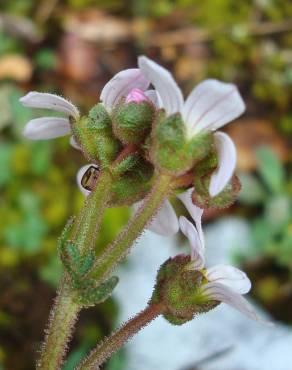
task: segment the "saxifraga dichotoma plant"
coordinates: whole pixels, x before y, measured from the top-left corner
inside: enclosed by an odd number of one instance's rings
[[[51,370],[60,369],[65,359],[66,351],[80,309],[99,304],[109,297],[119,280],[111,274],[117,265],[126,257],[135,241],[146,228],[163,235],[173,235],[181,230],[189,240],[190,254],[170,258],[159,269],[153,294],[146,308],[119,328],[94,349],[78,364],[77,369],[97,369],[131,337],[160,314],[173,325],[180,325],[193,319],[196,314],[209,311],[221,303],[227,303],[251,318],[260,320],[254,310],[242,295],[250,291],[251,283],[246,274],[232,266],[222,265],[206,268],[204,253],[205,248],[201,220],[204,209],[226,207],[233,203],[240,189],[240,183],[234,172],[236,164],[236,151],[234,143],[228,135],[217,130],[243,113],[246,108],[235,85],[212,79],[205,80],[193,89],[185,101],[170,72],[144,56],[138,57],[138,68],[121,71],[106,84],[101,93],[99,102],[85,115],[81,115],[73,104],[60,96],[48,93],[30,92],[19,100],[25,107],[44,108],[63,113],[64,117],[45,117],[34,119],[27,123],[23,133],[26,138],[34,140],[50,139],[71,134],[70,142],[75,148],[81,151],[90,164],[81,168],[77,175],[78,185],[86,197],[84,205],[79,214],[68,221],[58,242],[58,252],[64,268],[54,306],[51,312],[45,339],[36,369]],[[113,241],[99,254],[95,246],[104,212],[107,208],[122,205],[133,206],[135,211],[129,222]],[[168,199],[174,195],[184,204],[194,223],[183,217],[178,218]]]

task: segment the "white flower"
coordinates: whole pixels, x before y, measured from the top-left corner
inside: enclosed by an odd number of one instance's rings
[[[149,92],[146,91],[150,83],[144,76],[138,68],[124,70],[116,74],[104,87],[100,95],[100,99],[107,110],[111,111],[121,98],[125,98],[129,95],[131,96],[134,92],[138,90],[145,93],[146,97]],[[151,97],[148,98],[151,100]]]
[[[26,138],[33,140],[40,140],[51,139],[71,134],[71,129],[69,119],[70,116],[77,120],[79,117],[78,109],[69,101],[59,96],[54,94],[34,92],[30,92],[20,99],[21,104],[26,107],[47,109],[63,113],[66,117],[65,118],[55,117],[45,117],[34,119],[28,122],[24,129],[23,134]],[[104,87],[101,93],[100,98],[106,109],[110,112],[121,97],[126,97],[134,91],[139,90],[144,93],[146,98],[152,101],[155,97],[152,90],[146,91],[149,83],[143,75],[140,70],[136,69],[128,69],[120,72],[113,77]],[[81,149],[72,135],[70,143],[75,149]]]
[[[251,282],[244,272],[230,265],[218,265],[205,269],[205,249],[201,224],[201,218],[203,211],[202,209],[195,217],[196,227],[184,217],[179,218],[180,229],[188,239],[191,247],[191,260],[190,269],[199,270],[205,277],[208,282],[203,284],[201,288],[201,294],[208,297],[209,299],[219,301],[228,304],[247,316],[252,319],[259,321],[261,321],[254,309],[242,295],[248,293],[251,288]]]
[[[144,75],[152,84],[155,88],[156,96],[156,106],[165,110],[167,115],[180,113],[184,122],[186,139],[190,139],[195,135],[201,132],[214,131],[241,115],[245,109],[244,103],[235,85],[229,83],[225,83],[212,79],[205,80],[192,90],[185,102],[180,89],[170,73],[165,69],[153,61],[142,55],[138,60],[138,64],[141,71]],[[211,197],[218,195],[225,187],[230,180],[234,172],[236,165],[236,148],[231,138],[226,134],[222,132],[214,132],[214,139],[215,145],[218,155],[218,166],[211,177],[209,188],[209,193]],[[178,222],[177,218],[173,217],[174,210],[167,201],[150,225],[149,229],[164,235],[173,235],[178,229]],[[191,197],[193,187],[178,197],[184,204],[190,213],[196,212],[196,207],[192,204]],[[172,220],[168,225],[163,218]],[[168,228],[164,228],[166,223]],[[165,212],[168,208],[168,214]]]
[[[63,113],[66,118],[56,117],[44,117],[30,120],[24,128],[23,135],[27,138],[33,140],[42,140],[51,139],[71,134],[71,129],[69,120],[69,116],[75,119],[79,119],[79,111],[71,102],[59,96],[54,94],[34,92],[29,92],[28,94],[19,99],[24,107],[47,109]]]
[[[140,69],[144,75],[154,86],[158,97],[158,107],[165,109],[167,116],[176,113],[181,114],[185,127],[185,135],[188,140],[200,132],[214,131],[240,116],[245,111],[245,105],[236,86],[230,83],[224,83],[214,79],[207,79],[194,88],[185,101],[180,89],[170,73],[165,69],[153,61],[142,55],[138,60],[138,64]],[[219,158],[218,170],[213,175],[210,185],[209,192],[212,197],[220,193],[229,181],[234,171],[236,164],[236,152],[234,144],[228,135],[223,133],[217,132],[214,136],[216,146]]]

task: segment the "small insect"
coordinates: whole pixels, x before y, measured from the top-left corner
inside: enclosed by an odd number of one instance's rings
[[[92,191],[94,188],[97,182],[99,175],[100,171],[98,167],[96,166],[90,166],[82,177],[81,182],[82,187],[86,189],[87,190]]]

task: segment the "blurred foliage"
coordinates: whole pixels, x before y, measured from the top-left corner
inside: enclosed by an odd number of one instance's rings
[[[78,167],[85,163],[79,152],[69,146],[67,138],[50,141],[30,142],[21,137],[22,128],[27,121],[43,113],[21,108],[18,102],[19,96],[30,90],[56,92],[69,97],[84,110],[96,103],[101,88],[114,73],[124,68],[133,67],[138,53],[146,53],[171,68],[186,92],[207,76],[237,83],[247,103],[249,117],[261,117],[272,123],[280,135],[280,145],[291,145],[292,121],[292,2],[284,0],[158,0],[154,1],[142,0],[15,0],[0,2],[0,249],[0,326],[0,367],[16,370],[32,368],[35,353],[41,339],[49,308],[62,269],[56,255],[56,240],[66,220],[80,208],[83,200],[75,184],[75,175]],[[292,270],[292,219],[291,209],[292,181],[289,164],[283,163],[266,147],[257,151],[257,169],[255,173],[244,173],[241,177],[243,184],[239,207],[234,208],[249,217],[253,244],[248,251],[248,258],[268,257],[285,269]],[[110,300],[95,310],[87,310],[82,317],[65,370],[72,369],[80,357],[100,338],[111,329],[118,309]],[[110,241],[129,217],[129,209],[122,208],[107,210],[97,245],[99,251]],[[279,290],[278,270],[271,270],[268,277],[260,281],[258,292],[265,302]],[[125,354],[122,350],[108,365],[109,370],[125,369]],[[21,337],[19,333],[27,334],[28,341]],[[31,323],[36,321],[40,324],[35,327]],[[7,363],[13,357],[15,362]],[[286,162],[292,159],[284,157]]]
[[[250,220],[252,241],[252,255],[270,258],[280,265],[289,269],[292,277],[292,178],[291,173],[286,173],[284,166],[270,149],[266,147],[262,147],[257,150],[258,166],[257,174],[241,174],[240,178],[242,182],[243,188],[239,197],[240,202],[249,206],[257,210],[255,217]]]

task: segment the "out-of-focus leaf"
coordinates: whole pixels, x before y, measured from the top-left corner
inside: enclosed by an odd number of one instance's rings
[[[124,348],[122,348],[122,349],[112,356],[108,363],[106,370],[126,370],[127,366],[127,361],[126,352]]]
[[[247,173],[240,173],[239,176],[240,181],[242,185],[242,188],[239,194],[239,198],[238,199],[242,202],[249,205],[259,204],[259,203],[263,202],[266,196],[266,192],[264,188],[256,177]]]
[[[254,242],[254,247],[262,254],[264,254],[269,248],[270,241],[272,236],[272,232],[270,228],[269,229],[269,224],[262,219],[258,219],[254,221],[253,226],[251,232],[252,238]]]
[[[284,195],[280,195],[280,196],[273,197],[268,200],[265,209],[265,217],[268,223],[269,223],[269,227],[273,229],[277,229],[281,228],[285,225],[286,225],[289,219],[290,215],[292,216],[291,211],[291,201],[288,197]],[[292,251],[292,247],[291,245],[291,249]]]
[[[0,113],[1,111],[0,118],[0,131],[11,123],[11,117],[10,102],[9,98],[11,93],[11,87],[8,85],[4,85],[0,87]]]
[[[37,143],[33,143],[32,150],[34,154],[33,155],[31,159],[31,167],[33,174],[38,175],[38,176],[43,175],[48,171],[50,163],[51,157],[51,147],[49,143],[47,142],[35,142]]]
[[[10,164],[11,157],[13,148],[12,149],[12,145],[1,143],[0,146],[0,187],[7,184],[11,180],[12,174]]]
[[[42,248],[42,240],[47,230],[47,226],[41,216],[39,208],[39,200],[33,193],[23,192],[18,199],[19,215],[19,220],[13,220],[4,230],[3,234],[5,243],[10,246],[29,254],[36,252]]]
[[[54,51],[50,49],[40,49],[37,54],[36,53],[35,60],[36,66],[43,70],[51,70],[55,68],[57,64],[57,59]]]
[[[81,359],[84,358],[90,349],[90,345],[87,343],[82,343],[80,346],[71,352],[64,366],[63,365],[63,370],[70,370],[74,369]]]
[[[272,150],[266,147],[262,147],[257,150],[258,169],[262,178],[264,180],[270,191],[275,192],[280,192],[283,186],[284,180],[284,170],[282,165],[280,161],[277,157]]]
[[[41,279],[54,287],[57,287],[61,274],[62,270],[62,265],[57,255],[53,255],[46,264],[40,267],[39,272]]]

